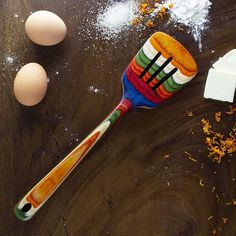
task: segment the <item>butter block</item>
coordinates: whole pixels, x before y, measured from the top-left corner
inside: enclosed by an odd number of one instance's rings
[[[230,72],[212,68],[209,71],[205,87],[204,96],[205,98],[217,100],[222,101],[230,102],[232,103],[234,99],[234,95],[236,86],[236,74]]]
[[[222,57],[216,62],[214,63],[212,67],[216,69],[222,70],[227,72],[234,73],[236,74],[236,49],[234,49],[230,51]]]

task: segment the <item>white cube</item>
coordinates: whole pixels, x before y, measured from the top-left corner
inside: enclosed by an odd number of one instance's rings
[[[216,100],[230,102],[232,103],[234,101],[234,97],[236,85],[236,74],[225,71],[220,70],[211,68],[209,71],[205,87],[204,96],[206,98],[208,98]]]

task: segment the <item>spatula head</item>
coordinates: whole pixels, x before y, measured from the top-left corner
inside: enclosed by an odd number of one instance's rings
[[[129,99],[132,103],[134,108],[139,107],[153,108],[171,97],[188,83],[197,73],[197,65],[194,59],[185,47],[172,37],[162,32],[156,32],[149,38],[133,59],[127,68],[122,77],[124,92],[123,98]]]

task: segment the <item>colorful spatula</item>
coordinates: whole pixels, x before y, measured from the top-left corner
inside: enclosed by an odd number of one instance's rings
[[[178,91],[197,74],[197,66],[195,61],[189,52],[177,41],[165,33],[157,32],[150,37],[131,62],[124,73],[122,79],[124,92],[120,103],[106,119],[86,137],[84,141],[80,144],[53,169],[35,186],[23,198],[15,207],[15,215],[21,220],[25,221],[30,219],[42,206],[62,183],[85,156],[94,145],[113,124],[128,111],[139,107],[154,108],[172,96]]]

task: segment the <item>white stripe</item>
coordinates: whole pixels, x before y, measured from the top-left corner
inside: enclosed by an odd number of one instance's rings
[[[184,75],[178,70],[173,76],[173,80],[178,84],[184,84],[190,81],[191,81],[194,76],[189,77]]]
[[[155,57],[158,52],[152,45],[149,38],[143,46],[143,51],[146,56],[151,60]],[[180,70],[178,70],[173,76],[175,82],[179,84],[184,84],[190,81],[194,76],[187,76],[180,72]],[[169,63],[164,69],[164,71],[166,74],[170,72],[175,68],[177,68],[171,63]],[[167,59],[161,55],[156,61],[155,64],[157,64],[159,68]]]

